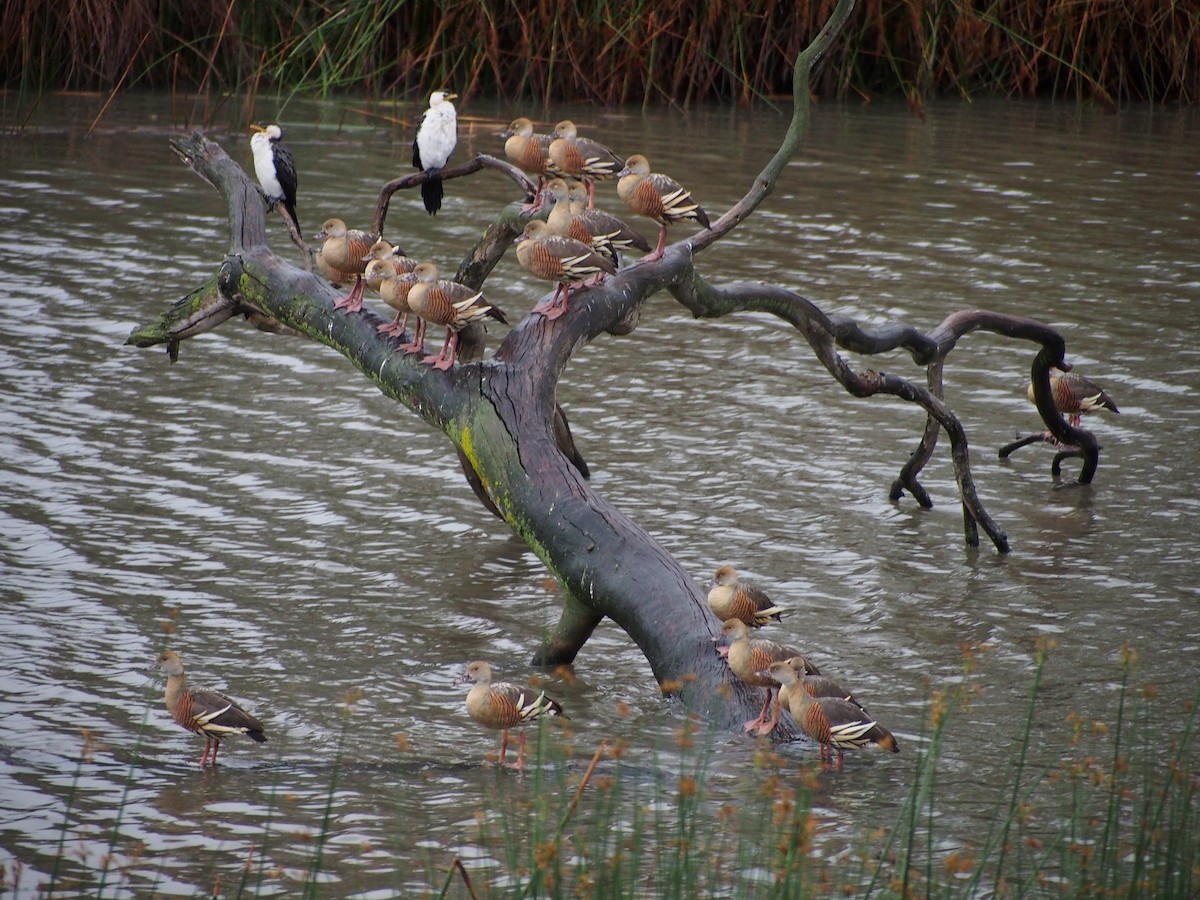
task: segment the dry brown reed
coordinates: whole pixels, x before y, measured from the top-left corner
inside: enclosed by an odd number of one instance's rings
[[[369,0],[89,0],[53,5],[47,0],[9,0],[0,6],[0,77],[7,88],[112,90],[127,70],[130,84],[229,92],[271,89],[321,94],[344,88],[376,95],[420,91],[444,82],[464,95],[493,95],[507,99],[686,105],[712,99],[743,101],[789,93],[792,61],[825,21],[833,0],[571,0],[516,3],[512,0]],[[1140,100],[1194,102],[1200,95],[1200,0],[860,0],[842,40],[814,78],[814,91],[829,96],[901,93],[918,109],[932,94],[994,94],[1092,99],[1108,104]]]

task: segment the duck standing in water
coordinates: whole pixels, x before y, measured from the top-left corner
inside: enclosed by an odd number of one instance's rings
[[[770,677],[789,688],[787,695],[790,713],[802,730],[820,745],[820,760],[832,763],[834,748],[838,752],[837,769],[842,770],[845,750],[860,748],[875,744],[894,753],[899,753],[898,743],[890,731],[877,723],[856,703],[834,697],[815,697],[798,684],[799,675],[794,667],[785,660],[771,665],[767,671]]]
[[[1050,389],[1056,407],[1060,414],[1067,416],[1069,424],[1078,428],[1081,423],[1081,416],[1106,410],[1115,413],[1119,413],[1117,406],[1110,396],[1098,385],[1086,377],[1073,373],[1053,371],[1049,375]],[[1034,388],[1032,382],[1027,389],[1027,396],[1030,402],[1035,402]]]
[[[747,625],[738,618],[730,618],[724,622],[720,633],[714,642],[723,638],[730,641],[726,659],[734,675],[747,684],[767,688],[766,699],[758,717],[745,723],[744,730],[767,735],[776,726],[779,716],[779,703],[776,691],[778,680],[771,675],[766,674],[766,670],[775,662],[798,658],[806,674],[820,675],[820,671],[808,661],[800,651],[774,641],[750,638]],[[772,716],[768,721],[767,714],[775,700]]]
[[[499,761],[501,766],[507,766],[506,756],[509,729],[526,725],[542,717],[565,717],[561,704],[541,692],[535,692],[530,688],[508,682],[493,682],[491,666],[485,661],[475,661],[470,663],[458,683],[475,682],[467,695],[466,708],[471,718],[485,727],[502,732]],[[517,761],[513,768],[523,771],[526,737],[523,729],[520,733]]]
[[[180,655],[168,649],[159,656],[156,667],[167,676],[165,703],[174,720],[182,727],[205,738],[205,750],[200,762],[202,769],[208,762],[211,747],[211,763],[215,768],[220,740],[234,734],[246,735],[259,744],[267,741],[263,724],[235,701],[220,692],[202,687],[189,687]]]

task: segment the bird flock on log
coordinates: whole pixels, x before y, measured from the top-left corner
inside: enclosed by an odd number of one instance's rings
[[[663,258],[669,226],[689,220],[709,229],[708,215],[687,189],[666,174],[654,173],[644,154],[621,157],[596,140],[581,136],[574,121],[561,120],[550,133],[539,133],[529,118],[516,118],[502,135],[505,157],[537,183],[522,210],[530,219],[515,243],[518,262],[531,276],[556,284],[554,294],[531,310],[551,321],[567,314],[571,294],[619,273],[622,256],[635,249],[649,262]],[[766,693],[759,715],[743,725],[747,733],[770,735],[786,710],[800,730],[818,744],[821,763],[843,769],[845,751],[872,746],[899,753],[897,738],[870,715],[854,694],[820,671],[805,652],[781,642],[751,637],[751,630],[781,622],[786,610],[726,564],[707,582],[709,607],[721,626],[714,640],[733,677]],[[351,315],[361,311],[366,290],[374,290],[396,315],[377,330],[399,342],[397,349],[441,371],[454,367],[460,331],[486,319],[507,324],[507,316],[494,301],[465,285],[442,278],[435,262],[412,258],[382,235],[350,228],[342,218],[329,217],[315,237],[322,242],[313,259],[318,272],[336,287],[351,287],[333,306]],[[165,650],[155,665],[167,678],[165,703],[176,723],[206,739],[200,766],[215,765],[221,739],[242,734],[259,743],[267,741],[263,724],[232,699],[212,689],[188,686],[180,654]],[[523,684],[495,681],[489,662],[471,661],[458,683],[472,683],[464,704],[471,719],[502,734],[498,762],[506,767],[509,731],[545,718],[565,718],[562,705],[543,691]],[[452,91],[433,91],[413,142],[413,166],[424,173],[420,192],[424,208],[431,216],[441,211],[445,190],[442,174],[457,145],[457,118]],[[269,210],[279,207],[298,236],[296,165],[277,124],[252,126],[251,147],[255,171]],[[1119,409],[1105,390],[1081,375],[1056,371],[1050,375],[1051,394],[1058,412],[1078,427],[1081,415]],[[660,225],[656,245],[616,216],[595,207],[596,183],[616,178],[617,195],[629,210]],[[428,324],[447,329],[439,353],[423,354]],[[521,730],[515,769],[525,768],[525,730]],[[411,338],[406,330],[411,316],[417,319]]]
[[[662,258],[670,225],[691,220],[706,229],[711,227],[706,212],[686,188],[665,174],[652,172],[647,158],[640,153],[623,158],[597,140],[581,135],[574,121],[560,120],[551,133],[537,133],[530,118],[516,118],[500,136],[507,161],[538,181],[532,197],[521,209],[530,221],[514,244],[517,261],[532,277],[555,284],[554,294],[531,311],[552,321],[567,313],[571,296],[617,273],[624,254],[638,250],[649,263]],[[378,331],[398,341],[397,350],[437,369],[450,369],[456,361],[459,331],[486,318],[506,324],[507,314],[479,291],[439,276],[436,261],[409,259],[399,246],[372,232],[351,228],[343,217],[330,216],[313,238],[321,242],[313,257],[315,269],[334,286],[350,288],[334,305],[350,315],[361,311],[366,290],[375,291],[396,315]],[[457,94],[445,89],[432,92],[413,139],[412,166],[424,174],[420,186],[422,205],[431,216],[442,210],[445,193],[444,172],[457,146]],[[294,236],[299,236],[296,165],[278,124],[253,125],[251,143],[255,172],[269,208],[280,207]],[[660,225],[656,246],[616,215],[596,208],[596,183],[615,179],[618,196],[629,210]],[[425,332],[430,323],[447,329],[440,353],[424,354]],[[411,316],[417,320],[411,337],[406,330]]]

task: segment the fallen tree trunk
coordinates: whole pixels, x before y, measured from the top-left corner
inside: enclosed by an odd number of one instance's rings
[[[527,543],[558,579],[563,595],[562,617],[533,657],[540,666],[571,663],[603,617],[612,618],[643,651],[663,689],[712,721],[731,726],[754,716],[762,700],[761,692],[738,683],[711,644],[719,627],[698,584],[652,537],[591,488],[554,394],[559,378],[576,351],[603,334],[624,335],[635,329],[645,299],[666,289],[698,317],[717,317],[743,310],[767,311],[792,324],[828,371],[854,396],[889,394],[924,407],[931,423],[914,460],[931,452],[939,430],[948,434],[965,516],[967,541],[975,543],[981,526],[1001,552],[1008,551],[1007,537],[985,512],[974,491],[965,430],[940,397],[940,367],[957,338],[976,327],[1042,343],[1032,370],[1045,380],[1050,365],[1063,366],[1064,343],[1053,328],[984,311],[957,315],[930,336],[903,325],[866,330],[849,321],[830,318],[808,300],[788,291],[761,284],[709,285],[696,270],[693,256],[728,233],[766,198],[802,139],[808,115],[808,72],[850,11],[852,0],[840,0],[825,30],[797,62],[793,123],[782,146],[742,200],[705,231],[670,247],[661,261],[628,266],[602,284],[575,291],[567,315],[554,320],[531,314],[513,328],[490,358],[483,359],[482,333],[464,334],[462,363],[445,372],[420,364],[418,356],[398,353],[393,339],[377,331],[383,320],[367,308],[352,314],[333,308],[339,293],[317,276],[280,258],[267,246],[263,198],[243,170],[216,145],[198,134],[172,142],[178,155],[227,199],[231,246],[214,279],[129,337],[138,347],[166,343],[173,357],[181,340],[242,313],[266,330],[292,332],[323,343],[343,354],[385,394],[411,410],[451,439],[473,491]],[[457,279],[478,288],[522,228],[524,219],[513,206],[498,218],[460,267]],[[928,386],[892,374],[854,370],[838,351],[839,347],[870,354],[903,347],[930,373]],[[520,184],[524,176],[497,159],[478,158],[442,175],[461,178],[482,170],[505,170]],[[376,224],[382,229],[391,192],[420,184],[420,173],[388,184],[381,195]],[[916,475],[928,455],[896,482],[923,497]],[[786,740],[796,733],[785,719],[773,737]]]

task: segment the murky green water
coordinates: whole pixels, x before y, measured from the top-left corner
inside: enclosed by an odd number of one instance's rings
[[[176,161],[166,144],[181,116],[165,97],[123,97],[85,138],[103,97],[45,101],[28,129],[0,138],[0,480],[0,856],[27,895],[51,876],[79,878],[113,896],[231,891],[250,859],[260,894],[296,892],[324,832],[322,875],[329,895],[420,893],[459,855],[482,883],[506,873],[477,823],[484,809],[527,802],[535,784],[480,765],[495,739],[469,722],[455,678],[469,659],[484,658],[519,680],[541,629],[556,620],[557,596],[537,558],[476,503],[445,440],[379,394],[331,350],[231,323],[182,347],[180,362],[122,346],[127,334],[211,273],[228,243],[220,197]],[[1051,767],[1063,753],[1072,715],[1111,722],[1121,647],[1135,647],[1164,721],[1181,716],[1200,675],[1196,552],[1200,295],[1195,112],[1132,110],[1116,114],[1039,104],[935,104],[924,124],[893,105],[818,108],[811,139],[763,210],[699,263],[714,282],[756,278],[796,288],[828,311],[931,328],[956,309],[980,307],[1036,317],[1061,328],[1076,368],[1104,384],[1123,411],[1093,424],[1105,449],[1092,487],[1055,489],[1045,449],[1030,448],[1001,463],[994,449],[1039,423],[1023,392],[1033,348],[978,334],[965,339],[947,363],[947,399],[968,427],[980,496],[1011,537],[1012,555],[964,548],[953,477],[944,449],[925,474],[936,508],[887,501],[888,485],[918,439],[924,416],[898,402],[849,398],[783,324],[759,314],[696,323],[665,294],[652,300],[634,336],[603,339],[576,355],[559,392],[598,486],[702,579],[729,561],[794,610],[777,632],[842,677],[906,746],[900,756],[860,754],[821,780],[819,853],[839,854],[871,824],[892,822],[911,784],[929,691],[962,676],[962,644],[987,642],[976,677],[982,690],[950,734],[939,782],[943,848],[970,839],[987,820],[1026,702],[1036,640],[1053,636],[1030,765]],[[772,112],[619,113],[587,108],[550,111],[680,177],[712,213],[732,205],[771,155],[787,121]],[[680,710],[664,702],[639,651],[607,623],[578,658],[574,683],[553,685],[572,716],[567,752],[581,769],[602,738],[628,739],[627,765],[669,784]],[[300,218],[309,234],[330,214],[365,225],[382,182],[408,171],[410,135],[346,103],[290,107],[284,122],[301,171]],[[148,665],[166,642],[182,653],[192,678],[238,695],[267,724],[270,744],[226,743],[217,772],[199,771],[200,742],[171,723]],[[513,192],[509,181],[489,172],[450,183],[444,212],[430,220],[414,196],[396,198],[388,225],[412,253],[452,264]],[[755,796],[752,740],[715,734],[707,788],[717,804]],[[463,151],[501,152],[496,134],[518,110],[473,103],[463,110]],[[500,264],[487,288],[511,315],[543,295],[511,258]],[[922,377],[903,353],[853,363]],[[249,167],[246,135],[211,131]],[[788,750],[798,769],[816,756],[806,743]],[[280,221],[271,220],[278,249],[290,252]],[[622,212],[609,185],[598,202]]]

